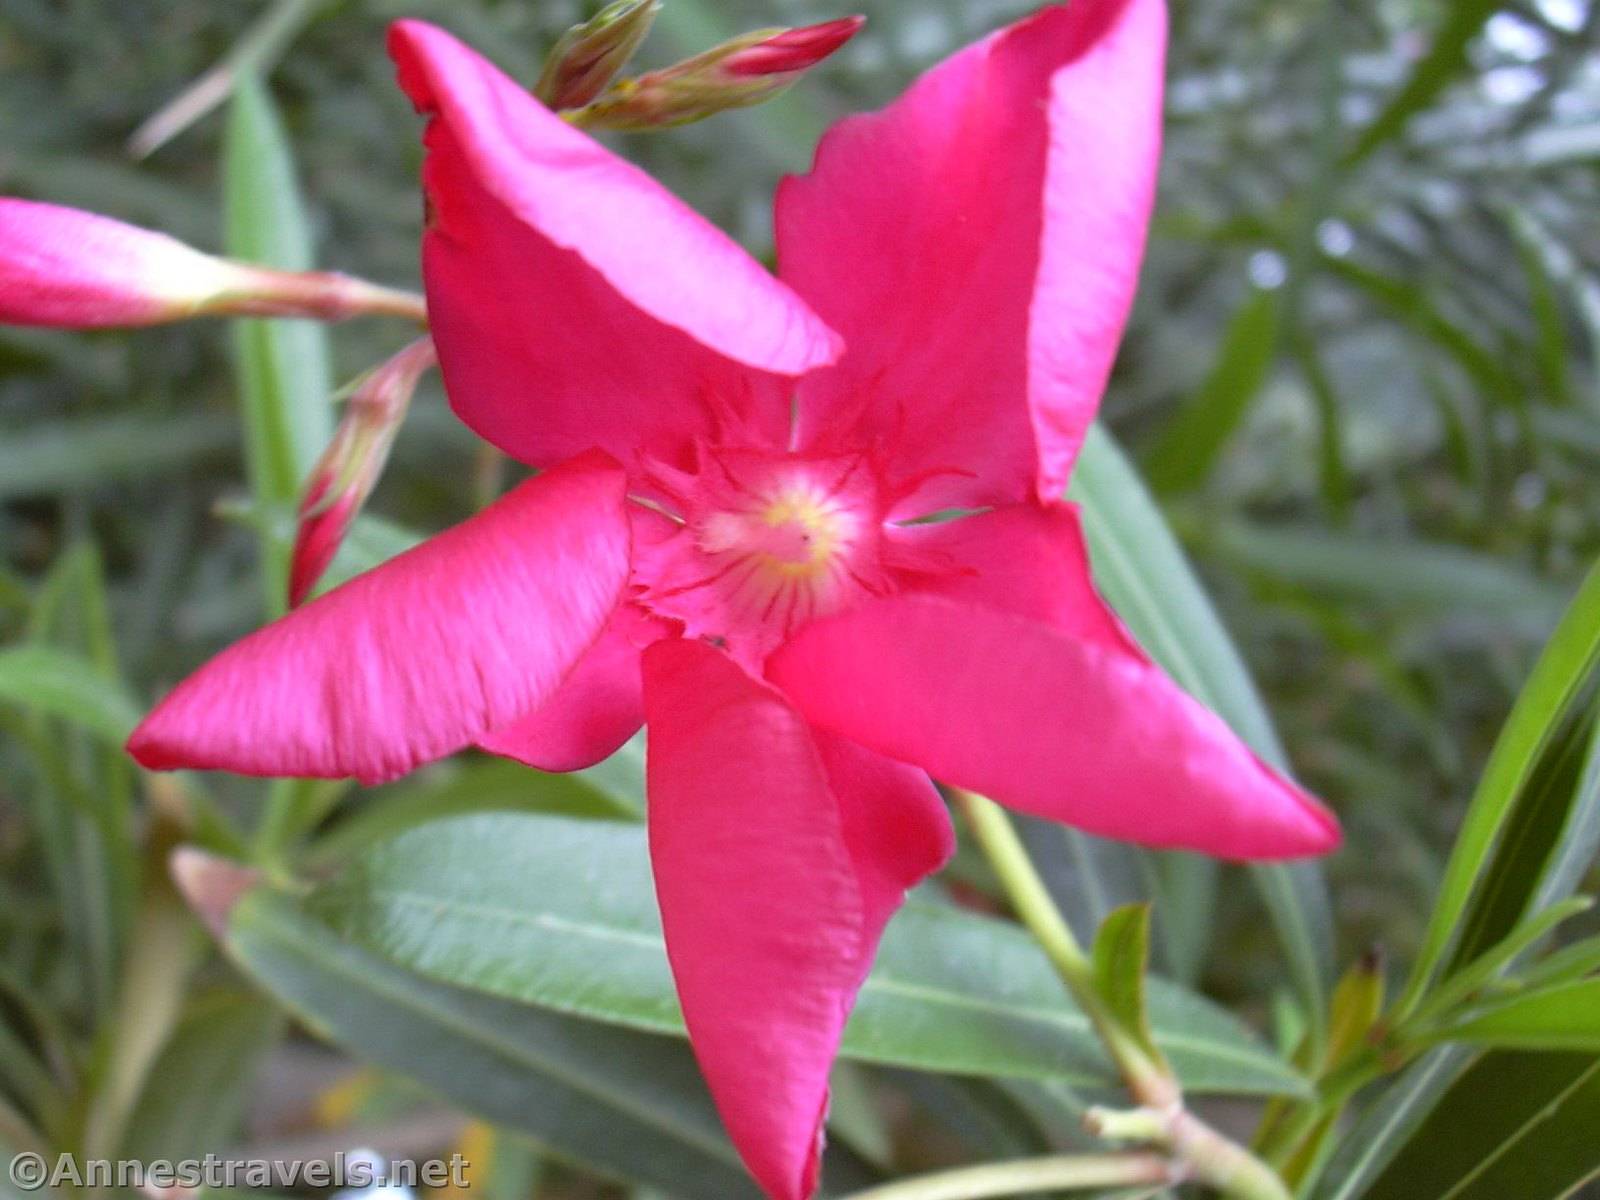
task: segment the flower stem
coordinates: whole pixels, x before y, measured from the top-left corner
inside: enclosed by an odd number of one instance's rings
[[[1163,1110],[1181,1101],[1175,1080],[1143,1051],[1108,1010],[1094,984],[1092,964],[1054,902],[1006,812],[991,801],[974,793],[958,792],[958,796],[971,829],[1006,892],[1014,910],[1044,950],[1081,1009],[1086,1013],[1135,1097],[1143,1105]]]
[[[1243,1147],[1218,1132],[1185,1108],[1179,1083],[1165,1064],[1153,1059],[1107,1007],[1095,984],[1092,964],[1051,897],[1007,813],[991,801],[974,793],[955,792],[969,825],[1019,918],[1035,937],[1095,1029],[1140,1107],[1130,1114],[1093,1110],[1090,1123],[1112,1137],[1122,1135],[1160,1147],[1169,1157],[1169,1177],[1203,1182],[1232,1200],[1291,1200],[1289,1191],[1277,1173]],[[922,1193],[906,1193],[915,1200],[926,1200]]]
[[[960,1168],[900,1180],[850,1195],[846,1200],[975,1200],[1065,1189],[1131,1187],[1142,1185],[1165,1185],[1176,1181],[1167,1161],[1156,1155],[1132,1153],[1122,1154],[1051,1156]]]

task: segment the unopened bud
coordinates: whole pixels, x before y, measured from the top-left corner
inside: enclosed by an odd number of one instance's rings
[[[437,360],[433,340],[423,337],[365,376],[351,395],[335,434],[311,471],[299,509],[296,537],[291,559],[288,602],[291,608],[300,605],[330,565],[353,521],[377,484],[420,378]]]
[[[721,63],[722,69],[733,76],[762,77],[804,72],[836,52],[858,32],[864,23],[864,17],[852,16],[806,27],[788,29],[736,51]]]
[[[361,313],[384,313],[423,321],[426,312],[421,298],[334,273],[278,271],[207,255],[169,236],[86,211],[12,198],[0,198],[0,323],[91,328],[151,325],[205,315],[303,316],[333,321]]]
[[[536,96],[554,110],[579,108],[597,97],[631,58],[652,26],[660,7],[659,0],[615,0],[587,22],[571,27],[559,40],[547,60],[540,78],[533,90]]]
[[[769,100],[791,87],[803,74],[842,47],[864,25],[863,17],[853,16],[802,28],[756,30],[672,66],[618,83],[588,106],[568,114],[568,119],[585,128],[639,130],[693,122],[728,109],[754,105]]]

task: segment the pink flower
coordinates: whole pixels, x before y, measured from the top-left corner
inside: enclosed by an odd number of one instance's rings
[[[472,744],[548,769],[577,768],[608,755],[647,718],[650,845],[668,949],[692,1042],[733,1139],[756,1178],[776,1200],[800,1200],[814,1190],[829,1064],[884,925],[909,887],[945,862],[953,836],[929,775],[1098,834],[1242,859],[1327,852],[1339,839],[1334,819],[1156,670],[1094,591],[1075,509],[1058,499],[1104,386],[1136,284],[1158,155],[1165,17],[1161,0],[1073,0],[987,38],[929,72],[888,110],[845,120],[824,139],[811,174],[784,182],[776,201],[780,280],[648,178],[546,110],[489,64],[438,28],[402,21],[391,36],[403,86],[430,120],[425,181],[434,216],[422,248],[434,337],[453,407],[477,433],[542,472],[475,517],[240,642],[179,686],[135,733],[130,748],[145,765],[384,780]],[[907,523],[950,508],[983,510],[956,520]]]

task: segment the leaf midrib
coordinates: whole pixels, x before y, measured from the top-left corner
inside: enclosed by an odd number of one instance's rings
[[[474,915],[507,924],[532,926],[573,932],[654,951],[663,946],[659,939],[637,931],[579,921],[555,914],[522,912],[479,902],[452,899],[443,903],[439,898],[388,887],[365,888],[367,895],[386,901],[443,914]],[[1018,1018],[1087,1034],[1090,1025],[1081,1013],[1043,1009],[950,991],[874,973],[869,976],[861,991],[906,997],[944,1005],[950,1008]],[[1193,1038],[1169,1029],[1156,1030],[1157,1042],[1171,1050],[1185,1051],[1218,1063],[1247,1066],[1290,1083],[1296,1078],[1267,1055],[1240,1050],[1225,1043]],[[618,1024],[652,1032],[683,1033],[683,1026],[638,1017],[625,1019],[609,1013],[606,1018]],[[594,1016],[594,1010],[580,1005],[541,999],[540,1003],[562,1012]]]

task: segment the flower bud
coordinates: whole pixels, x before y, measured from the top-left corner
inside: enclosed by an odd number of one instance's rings
[[[386,313],[421,320],[426,316],[420,298],[337,274],[276,271],[207,255],[167,235],[80,210],[0,196],[0,323],[89,328],[151,325],[204,315],[283,315],[335,320],[360,313]]]
[[[291,608],[300,605],[331,563],[350,526],[375,487],[420,378],[437,360],[433,340],[423,337],[363,377],[346,403],[346,410],[332,438],[309,475],[298,515],[298,525],[291,559],[288,602]]]
[[[864,18],[856,16],[842,18],[816,25],[786,30],[738,50],[721,62],[722,69],[731,75],[746,77],[771,76],[804,72],[836,52],[857,33],[864,23]]]
[[[791,87],[805,72],[842,47],[865,23],[857,15],[803,28],[758,30],[729,41],[669,67],[616,84],[589,106],[567,114],[570,121],[586,128],[637,130],[689,123],[728,109],[754,105],[772,98]]]
[[[581,108],[598,96],[633,55],[651,27],[660,8],[659,0],[614,0],[588,21],[569,29],[556,44],[533,91],[535,95],[553,110]]]

